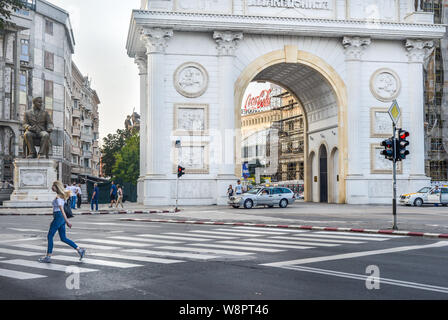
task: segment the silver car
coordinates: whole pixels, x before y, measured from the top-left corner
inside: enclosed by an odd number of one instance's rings
[[[234,196],[229,199],[228,204],[236,208],[243,207],[247,209],[250,209],[256,206],[267,206],[271,208],[275,206],[278,206],[282,208],[286,208],[289,204],[293,204],[296,198],[292,190],[282,187],[256,187],[245,193],[241,195]]]

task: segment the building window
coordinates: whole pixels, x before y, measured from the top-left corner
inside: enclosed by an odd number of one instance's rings
[[[442,152],[443,150],[443,142],[441,138],[432,138],[431,141],[431,152]]]
[[[20,71],[19,79],[20,83],[19,104],[27,106],[27,71]]]
[[[52,21],[46,20],[45,23],[45,33],[51,35],[53,35],[53,23]]]
[[[45,108],[48,110],[53,110],[53,98],[54,86],[53,81],[45,80],[44,84],[45,102]]]
[[[49,70],[54,71],[54,54],[49,52],[45,51],[45,56],[44,67]]]
[[[30,58],[29,55],[29,40],[27,39],[21,39],[21,48],[20,59],[22,62],[26,62],[29,63]]]

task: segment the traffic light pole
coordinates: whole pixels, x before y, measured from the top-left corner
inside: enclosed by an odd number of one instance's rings
[[[394,219],[393,230],[398,230],[397,223],[397,187],[396,172],[397,154],[398,150],[397,149],[397,145],[396,140],[397,142],[396,133],[396,125],[394,121],[393,124],[393,154],[394,152],[393,161],[393,198],[392,202],[393,208],[393,217]]]

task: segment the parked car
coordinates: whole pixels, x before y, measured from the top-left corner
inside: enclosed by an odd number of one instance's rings
[[[278,206],[285,209],[288,205],[293,204],[296,198],[294,192],[288,188],[282,187],[255,187],[247,192],[241,195],[230,197],[228,204],[235,208],[243,207],[247,209],[250,209],[256,206],[267,206],[271,208],[275,206]]]
[[[443,186],[438,188],[434,187],[425,187],[421,189],[416,193],[406,194],[401,195],[399,200],[400,204],[405,205],[417,206],[419,207],[425,204],[440,204],[445,206],[448,205],[448,186]]]

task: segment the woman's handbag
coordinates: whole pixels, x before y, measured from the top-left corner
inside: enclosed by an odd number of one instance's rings
[[[64,211],[68,219],[70,219],[74,217],[74,216],[71,209],[71,201],[69,198],[68,200],[64,202]]]

